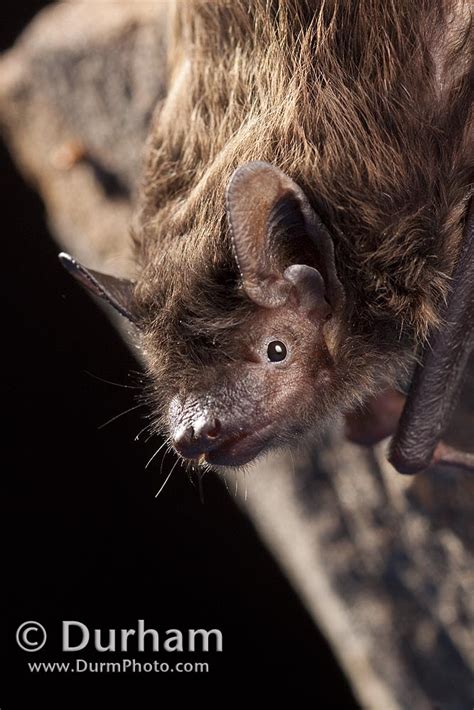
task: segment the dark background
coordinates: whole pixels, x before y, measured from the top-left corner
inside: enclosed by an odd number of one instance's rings
[[[160,457],[145,471],[145,465],[158,443],[133,440],[145,423],[146,410],[138,409],[99,429],[101,423],[136,404],[136,390],[102,381],[131,385],[139,368],[103,314],[58,265],[57,248],[48,234],[42,202],[17,174],[3,145],[1,167],[3,259],[2,278],[4,413],[8,431],[4,439],[3,478],[7,483],[5,540],[9,566],[2,576],[8,591],[7,617],[0,708],[71,707],[78,698],[95,708],[93,689],[99,687],[111,708],[127,689],[135,699],[124,707],[144,707],[143,693],[148,691],[159,703],[163,686],[174,691],[201,687],[195,698],[205,702],[215,694],[226,706],[225,696],[217,693],[221,680],[226,680],[228,695],[241,690],[251,699],[251,679],[266,693],[286,687],[292,692],[296,707],[300,693],[309,694],[313,704],[348,708],[357,707],[328,647],[250,525],[218,479],[210,474],[203,481],[204,503],[184,473],[177,469],[159,499],[153,498],[174,458],[169,454],[160,476]],[[26,661],[71,661],[60,653],[59,631],[61,619],[78,619],[91,628],[134,628],[141,617],[150,628],[220,628],[225,641],[222,654],[127,654],[143,661],[205,660],[211,664],[207,676],[175,674],[97,675],[29,674]],[[2,50],[8,48],[43,2],[2,3],[0,21]],[[31,619],[41,622],[49,632],[48,645],[35,655],[17,649],[14,638],[18,624]],[[102,654],[101,661],[116,661],[122,654]],[[88,650],[77,654],[91,661],[95,655]]]

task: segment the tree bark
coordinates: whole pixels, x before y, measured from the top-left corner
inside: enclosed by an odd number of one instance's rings
[[[377,710],[395,708],[448,708],[454,710],[471,708],[474,696],[473,609],[474,476],[459,471],[437,469],[410,479],[397,474],[385,460],[386,442],[368,451],[345,442],[342,432],[334,430],[321,443],[293,457],[275,456],[257,465],[245,478],[228,476],[227,483],[292,582],[312,616],[328,638],[363,707]],[[129,229],[147,129],[153,109],[165,91],[166,2],[89,3],[82,0],[53,6],[42,12],[0,62],[0,121],[8,146],[25,177],[34,183],[45,202],[51,229],[59,245],[90,267],[126,276],[133,270]],[[453,441],[472,447],[474,378],[469,377],[451,429]]]

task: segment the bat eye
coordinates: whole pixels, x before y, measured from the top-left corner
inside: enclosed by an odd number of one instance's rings
[[[287,349],[284,343],[276,340],[269,343],[267,349],[267,356],[270,362],[281,362],[286,358],[287,354]]]

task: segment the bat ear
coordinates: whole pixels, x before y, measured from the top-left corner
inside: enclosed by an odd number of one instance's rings
[[[292,287],[296,286],[300,296],[305,300],[304,291],[309,289],[311,293],[305,292],[311,301],[323,293],[332,305],[343,298],[343,290],[336,273],[333,244],[329,233],[309,203],[307,197],[298,185],[279,169],[265,162],[252,162],[239,167],[233,174],[228,185],[226,197],[227,213],[233,245],[245,292],[256,304],[269,308],[280,306],[286,302]],[[303,239],[292,247],[293,252],[312,253],[317,263],[317,268],[295,264],[300,270],[284,271],[280,266],[278,257],[283,239],[287,241]]]
[[[132,301],[134,282],[129,280],[101,273],[91,269],[87,269],[67,253],[61,252],[59,256],[60,261],[66,270],[70,273],[86,288],[93,294],[101,298],[132,322],[136,322],[132,309]]]

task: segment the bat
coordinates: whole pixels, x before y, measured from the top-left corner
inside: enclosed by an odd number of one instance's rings
[[[464,370],[474,346],[474,251],[472,93],[472,32],[468,2],[443,0],[391,3],[381,0],[342,1],[176,2],[169,33],[168,92],[154,114],[131,238],[135,249],[137,278],[132,282],[88,269],[64,253],[60,261],[81,283],[128,319],[147,366],[156,414],[156,429],[169,435],[177,452],[186,460],[218,466],[244,466],[273,447],[291,447],[346,417],[349,438],[370,443],[393,433],[389,459],[401,473],[415,473],[438,463],[474,469],[474,455],[448,447],[442,439],[460,392]]]

